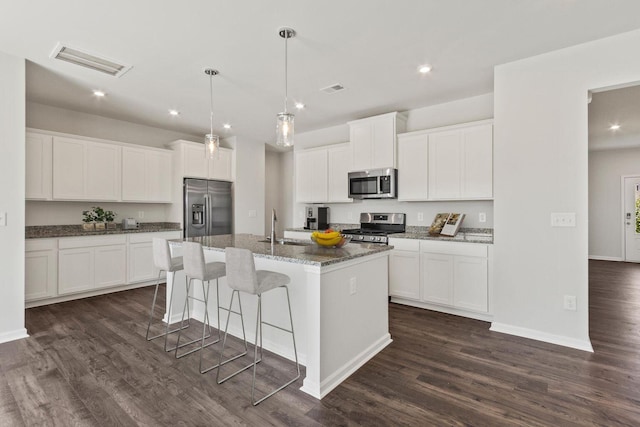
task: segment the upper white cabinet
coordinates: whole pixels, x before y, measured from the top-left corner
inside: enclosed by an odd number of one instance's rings
[[[404,132],[406,125],[406,118],[396,112],[394,112],[349,122],[350,132],[350,141],[352,148],[353,157],[352,170],[361,170],[392,167],[397,167],[396,154],[396,135],[400,132]]]
[[[300,151],[295,154],[296,184],[296,202],[320,203],[326,202],[328,198],[327,171],[327,149],[312,149]]]
[[[119,201],[121,197],[121,146],[63,137],[53,137],[53,199],[68,200]]]
[[[219,149],[219,155],[213,159],[207,159],[205,156],[204,144],[180,140],[172,143],[170,145],[176,153],[179,159],[178,164],[181,176],[183,177],[233,181],[233,150],[221,147]]]
[[[52,200],[52,171],[53,141],[52,136],[44,134],[32,132],[26,132],[25,151],[26,158],[25,195],[25,199],[36,200]]]
[[[347,202],[351,202],[354,200],[348,197],[349,193],[348,173],[352,168],[352,150],[350,144],[337,144],[339,145],[327,147],[327,160],[328,164],[327,175],[327,202],[332,203]]]
[[[403,201],[492,199],[493,195],[493,138],[492,121],[490,120],[402,134],[398,136],[398,200]]]
[[[171,202],[171,186],[172,170],[171,153],[142,148],[122,147],[122,201],[149,202],[157,202],[166,203]]]

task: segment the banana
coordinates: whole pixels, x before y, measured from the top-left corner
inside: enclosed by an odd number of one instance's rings
[[[340,232],[335,231],[333,232],[328,233],[322,232],[315,232],[313,233],[315,238],[325,240],[330,240],[334,239],[339,236],[341,236]]]
[[[317,239],[316,242],[321,245],[326,246],[332,246],[336,245],[342,241],[342,236],[338,236],[332,239]]]
[[[316,241],[319,244],[325,246],[333,246],[339,244],[342,240],[342,236],[340,232],[329,232],[331,233],[317,232],[317,231],[312,233],[312,239]]]

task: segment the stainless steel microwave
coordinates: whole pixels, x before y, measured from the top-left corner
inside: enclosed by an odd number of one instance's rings
[[[349,197],[356,199],[374,199],[397,198],[397,169],[391,168],[386,168],[382,169],[373,169],[364,171],[352,172],[348,172],[349,190]]]

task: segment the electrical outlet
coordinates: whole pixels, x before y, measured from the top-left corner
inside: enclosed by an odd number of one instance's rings
[[[144,217],[144,211],[138,211],[138,217],[139,219],[143,219]]]
[[[352,295],[356,294],[357,290],[357,288],[356,277],[351,277],[349,282],[350,290],[350,295]]]
[[[564,298],[564,309],[567,310],[572,311],[576,311],[577,309],[576,296],[570,295],[565,295]]]
[[[251,218],[256,218],[257,216],[257,211],[255,210],[249,210],[248,213],[248,217]]]
[[[551,213],[551,227],[576,227],[576,214],[571,212],[566,213]]]
[[[478,217],[478,221],[481,223],[485,223],[486,221],[486,213],[482,212],[480,212]]]
[[[422,221],[424,221],[424,213],[422,212],[418,212],[417,215],[417,220],[421,222]]]
[[[7,226],[7,212],[0,212],[0,226]]]

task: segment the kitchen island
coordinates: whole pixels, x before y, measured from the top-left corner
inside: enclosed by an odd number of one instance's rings
[[[271,270],[286,274],[292,279],[289,288],[300,363],[306,366],[306,375],[301,390],[319,399],[323,397],[391,342],[388,326],[388,259],[391,246],[350,243],[339,249],[318,247],[314,244],[272,244],[263,241],[264,237],[245,234],[210,236],[187,239],[201,243],[205,249],[205,261],[224,261],[226,247],[246,248],[253,252],[257,270]],[[285,291],[274,290],[263,295],[263,321],[288,327]],[[268,327],[263,329],[263,344],[266,349],[292,360],[293,352],[290,335]],[[242,294],[242,303],[248,340],[254,342],[257,297]],[[176,274],[175,304],[169,315],[172,323],[179,322],[182,315],[182,302],[184,298],[184,271]],[[226,277],[220,280],[220,304],[228,307],[232,291],[226,284]],[[229,329],[230,333],[238,337],[242,337],[239,317],[232,314]],[[209,311],[212,325],[217,327],[215,315],[215,292],[211,292]],[[190,315],[197,320],[203,320],[203,310],[196,305]],[[175,240],[171,242],[174,255],[180,255],[180,241]],[[202,293],[200,284],[192,287],[196,294]],[[173,284],[170,278],[167,282],[167,292],[171,291]],[[221,324],[226,321],[226,312],[221,310]]]

